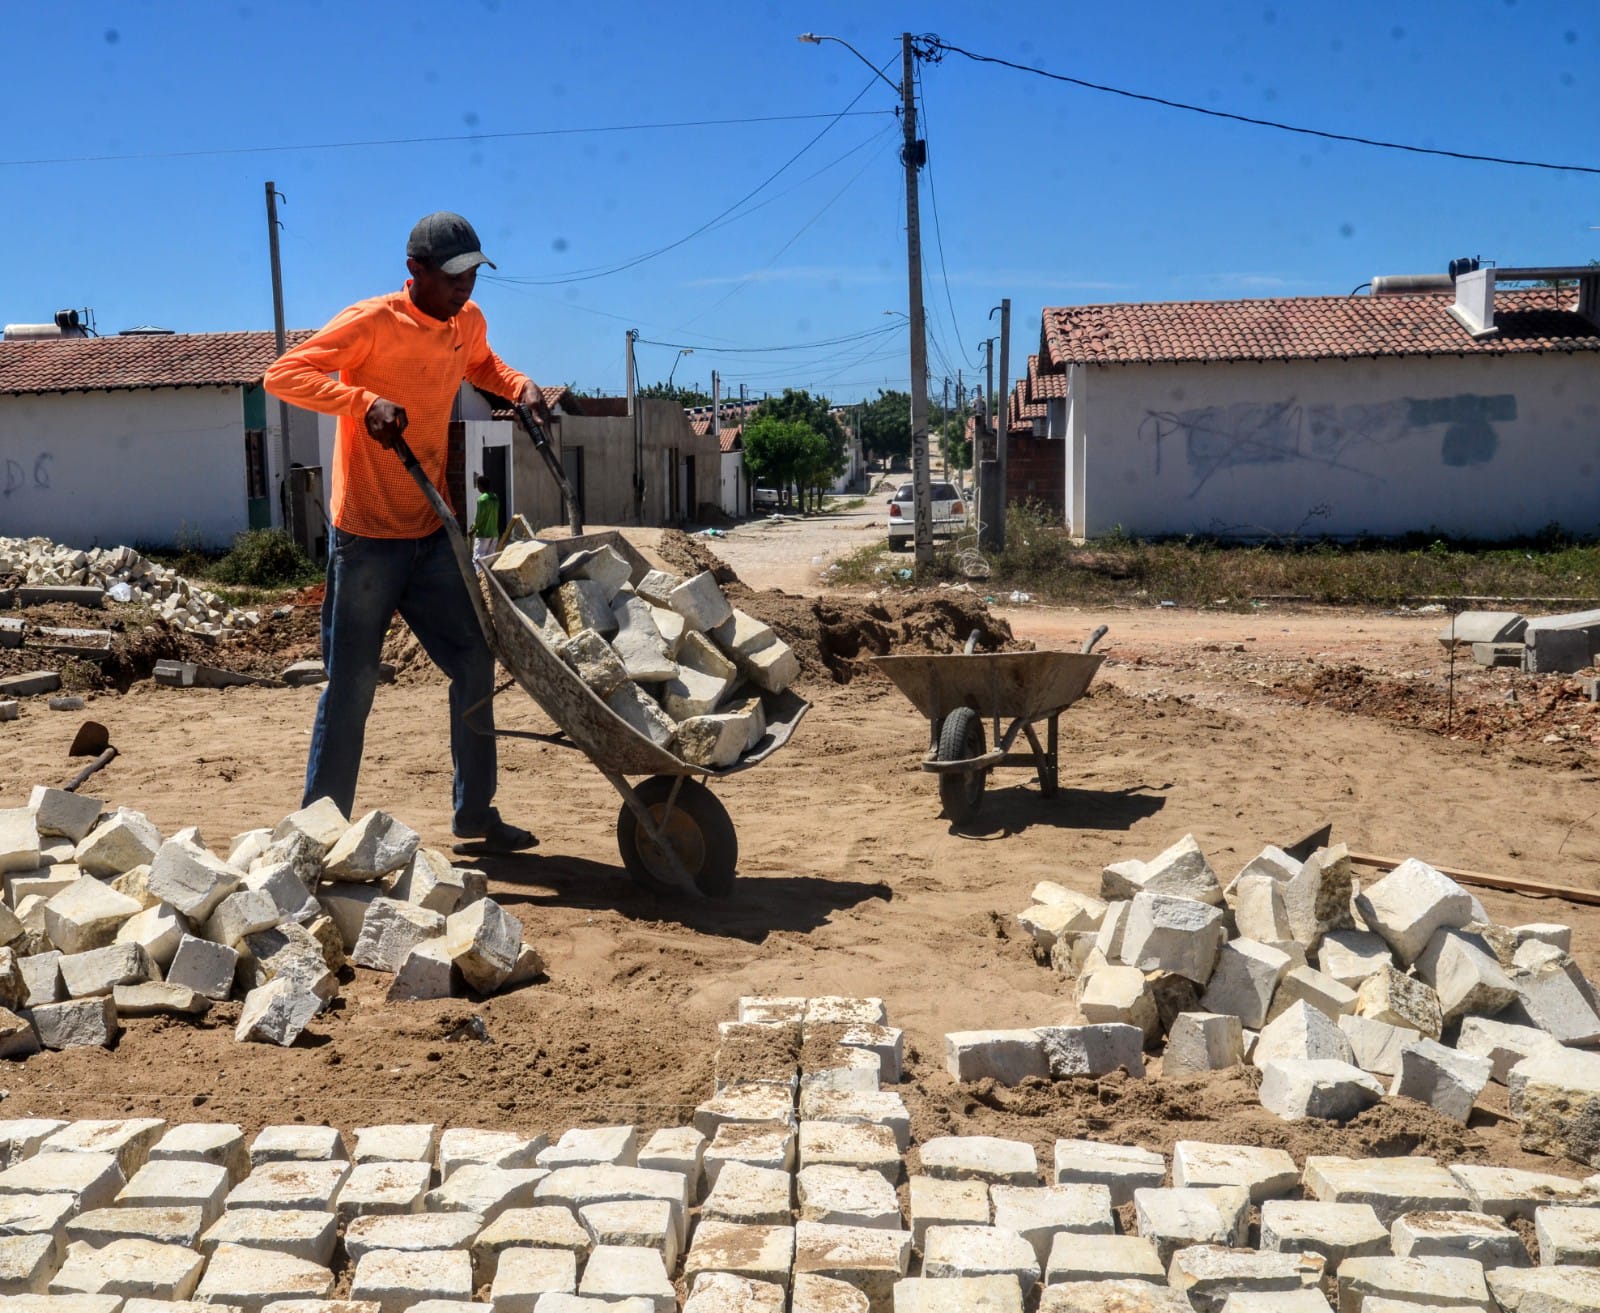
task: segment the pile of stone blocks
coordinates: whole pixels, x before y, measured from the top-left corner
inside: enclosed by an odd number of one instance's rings
[[[948,1134],[913,1143],[897,1095],[865,1088],[866,1062],[836,1064],[842,1026],[883,1062],[895,1050],[869,999],[742,999],[739,1021],[723,1025],[718,1081],[735,1076],[685,1124],[647,1132],[629,1124],[576,1127],[557,1134],[410,1123],[365,1126],[267,1125],[250,1138],[238,1126],[144,1118],[70,1122],[35,1117],[0,1121],[0,1300],[19,1313],[193,1313],[200,1306],[286,1313],[677,1313],[1195,1313],[1386,1313],[1426,1307],[1512,1313],[1600,1308],[1600,1181],[1419,1157],[1354,1159],[1238,1144],[1178,1140],[1169,1155],[1130,1145],[1057,1138],[1043,1164],[1030,1141]],[[790,1082],[781,1081],[782,1037],[801,1032]]]
[[[1600,609],[1527,619],[1516,612],[1469,611],[1458,614],[1437,635],[1442,645],[1469,648],[1473,659],[1479,665],[1515,667],[1534,674],[1574,673],[1594,666],[1600,654]]]
[[[41,538],[20,539],[0,537],[0,576],[21,575],[26,586],[97,589],[96,605],[102,605],[106,595],[152,608],[158,616],[175,627],[205,637],[224,639],[261,624],[259,611],[229,606],[214,594],[194,584],[174,570],[144,557],[132,548],[124,546],[80,550]]]
[[[1489,1082],[1509,1086],[1513,1111],[1523,1119],[1525,1147],[1600,1164],[1600,1016],[1595,991],[1571,958],[1571,928],[1556,924],[1494,925],[1472,893],[1415,857],[1361,888],[1343,845],[1319,850],[1304,862],[1268,846],[1224,886],[1192,835],[1148,861],[1121,861],[1103,869],[1098,898],[1047,881],[1035,887],[1033,905],[1017,917],[1041,958],[1074,979],[1081,1025],[947,1035],[947,1063],[956,1079],[1054,1077],[1121,1066],[1142,1075],[1138,1049],[1163,1053],[1162,1073],[1171,1076],[1252,1063],[1262,1071],[1261,1102],[1284,1118],[1349,1119],[1386,1095],[1414,1097],[1464,1125]],[[1062,1061],[1063,1043],[1088,1056],[1094,1041],[1103,1057]]]
[[[124,807],[108,811],[100,800],[40,785],[24,807],[0,808],[0,871],[6,896],[0,906],[0,1057],[23,1057],[43,1049],[113,1044],[124,1017],[152,1014],[200,1015],[227,999],[242,999],[237,1038],[290,1045],[333,1000],[346,963],[392,973],[391,1000],[440,998],[471,990],[483,995],[528,981],[544,973],[539,953],[522,941],[520,923],[487,895],[483,872],[454,866],[443,852],[421,847],[418,833],[380,810],[351,822],[327,799],[233,840],[225,860],[211,851],[193,827],[164,838],[147,816]]]
[[[512,543],[488,566],[535,634],[568,662],[597,698],[632,729],[691,764],[711,768],[729,767],[768,735],[764,699],[784,692],[799,674],[798,659],[768,626],[732,606],[709,571],[684,579],[663,571],[648,571],[635,584],[628,559],[608,545],[559,558],[557,545],[533,540]]]

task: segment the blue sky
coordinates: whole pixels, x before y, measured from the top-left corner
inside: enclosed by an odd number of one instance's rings
[[[290,326],[318,326],[349,302],[400,285],[406,232],[421,213],[445,207],[468,215],[504,279],[478,283],[496,349],[542,382],[621,391],[625,328],[640,329],[640,375],[706,386],[715,367],[731,393],[804,386],[844,403],[908,381],[905,310],[904,197],[894,93],[842,46],[798,44],[803,29],[843,36],[897,82],[900,31],[930,32],[966,49],[1171,99],[1341,132],[1496,155],[1600,166],[1600,12],[1593,0],[1149,1],[1135,5],[922,3],[546,4],[340,0],[129,0],[26,5],[3,5],[7,129],[0,141],[0,237],[12,255],[0,287],[0,320],[43,321],[61,306],[92,306],[102,333],[149,322],[184,331],[271,327],[263,182],[282,191],[284,284]],[[1409,155],[1311,139],[1123,100],[952,55],[919,69],[930,162],[920,187],[934,385],[961,368],[970,383],[999,298],[1013,300],[1013,377],[1036,347],[1042,305],[1344,293],[1378,273],[1439,271],[1457,254],[1516,264],[1583,263],[1600,256],[1600,178]],[[724,221],[668,251],[606,276],[589,276],[676,242],[743,200]],[[818,116],[598,133],[579,129]],[[373,139],[397,144],[310,149]],[[796,345],[777,354],[727,349]]]

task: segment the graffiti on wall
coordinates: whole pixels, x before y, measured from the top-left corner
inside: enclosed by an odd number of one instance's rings
[[[7,457],[0,468],[0,496],[7,499],[26,491],[48,491],[51,486],[50,468],[54,455],[47,451],[40,451],[31,462],[31,468],[23,461]]]
[[[1516,395],[1461,394],[1435,398],[1406,398],[1377,403],[1321,404],[1303,405],[1294,399],[1273,403],[1239,403],[1173,412],[1146,411],[1139,436],[1153,445],[1156,474],[1161,474],[1169,443],[1178,439],[1193,482],[1188,495],[1197,495],[1214,475],[1242,467],[1295,462],[1358,475],[1377,476],[1382,470],[1370,468],[1372,456],[1399,443],[1421,440],[1440,442],[1439,459],[1445,466],[1464,467],[1492,462],[1498,450],[1499,437],[1494,425],[1517,419]]]

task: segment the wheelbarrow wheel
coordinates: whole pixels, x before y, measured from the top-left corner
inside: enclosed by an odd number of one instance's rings
[[[701,894],[717,899],[731,893],[737,865],[738,847],[736,830],[726,810],[709,788],[693,778],[684,777],[668,814],[667,801],[678,778],[670,776],[652,776],[634,791],[657,825],[664,828],[665,839]],[[670,863],[654,842],[642,832],[634,812],[624,803],[617,819],[618,846],[626,869],[637,883],[657,893],[682,893],[673,880]]]
[[[986,750],[986,740],[981,719],[973,708],[959,707],[944,719],[939,735],[938,760],[945,762],[967,760],[983,755]],[[951,772],[939,775],[941,800],[946,816],[958,823],[972,819],[978,812],[986,782],[986,772],[981,769],[962,773]]]

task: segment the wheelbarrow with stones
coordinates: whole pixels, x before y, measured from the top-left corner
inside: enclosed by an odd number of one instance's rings
[[[972,820],[979,811],[990,771],[1013,766],[1035,770],[1042,796],[1052,798],[1058,793],[1059,719],[1085,693],[1105,657],[1092,651],[1108,629],[1102,624],[1077,651],[975,653],[976,632],[969,638],[965,652],[959,654],[878,656],[872,660],[929,721],[929,745],[920,769],[938,776],[941,801],[947,816],[957,824]],[[983,722],[989,721],[995,746],[988,748]],[[1025,737],[1030,751],[1014,751],[1018,738]],[[1042,744],[1035,725],[1045,721],[1045,739]]]
[[[767,725],[765,735],[734,763],[717,769],[690,763],[659,746],[616,714],[545,640],[533,622],[519,609],[491,569],[493,554],[475,565],[458,522],[402,438],[394,448],[445,527],[489,649],[514,680],[559,728],[556,734],[496,729],[495,737],[535,739],[577,749],[586,756],[623,798],[615,826],[624,866],[635,881],[656,892],[722,897],[731,892],[738,861],[737,833],[730,815],[707,783],[760,765],[787,743],[811,705],[791,690],[762,696]],[[621,534],[611,530],[553,541],[559,559],[606,544],[629,561],[631,582],[638,583],[652,567]],[[469,728],[482,702],[465,713]]]

